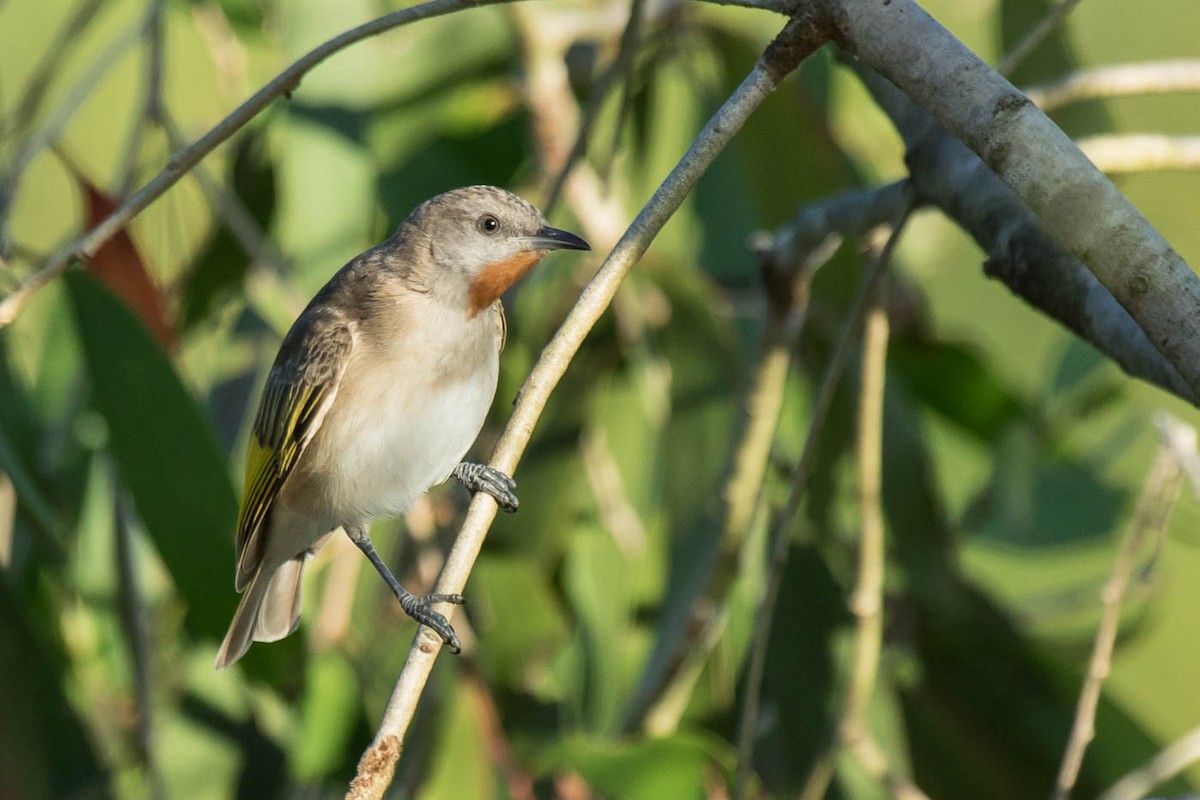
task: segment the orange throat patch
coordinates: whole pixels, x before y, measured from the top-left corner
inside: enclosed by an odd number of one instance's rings
[[[469,290],[470,316],[473,317],[481,311],[491,306],[508,288],[525,275],[543,258],[549,253],[545,251],[526,251],[504,260],[493,263],[482,270],[470,283]]]

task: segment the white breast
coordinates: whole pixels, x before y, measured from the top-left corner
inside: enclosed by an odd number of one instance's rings
[[[498,373],[498,341],[495,320],[485,312],[470,320],[460,312],[430,305],[422,310],[423,324],[398,331],[395,339],[371,344],[358,342],[336,398],[320,430],[304,456],[297,470],[321,463],[327,466],[303,481],[305,486],[321,489],[305,498],[289,498],[289,504],[317,503],[329,517],[346,524],[402,514],[429,487],[446,479],[477,437],[494,397]]]

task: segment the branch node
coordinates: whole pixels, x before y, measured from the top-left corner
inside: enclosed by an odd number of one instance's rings
[[[831,31],[822,18],[806,8],[793,17],[764,51],[761,61],[774,84],[778,85],[786,76],[796,69],[802,61],[831,39]]]
[[[381,797],[384,791],[391,782],[395,767],[400,755],[402,747],[399,737],[390,735],[384,737],[377,743],[366,750],[359,763],[357,773],[351,784],[346,800],[364,800]]]

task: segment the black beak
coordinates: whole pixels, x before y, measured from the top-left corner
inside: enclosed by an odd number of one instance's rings
[[[526,238],[533,249],[542,250],[558,250],[563,249],[587,251],[591,249],[589,244],[582,238],[567,231],[547,226],[542,226],[535,235]]]

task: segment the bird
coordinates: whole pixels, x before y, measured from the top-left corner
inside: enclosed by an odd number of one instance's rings
[[[402,515],[429,488],[454,476],[472,492],[486,492],[506,511],[518,508],[513,478],[491,467],[462,460],[481,430],[496,391],[500,356],[507,330],[500,295],[555,250],[591,250],[586,240],[570,232],[550,227],[539,209],[511,192],[492,186],[471,186],[445,192],[417,206],[388,239],[347,262],[314,297],[286,334],[263,388],[248,446],[243,498],[238,517],[235,589],[243,595],[215,660],[221,670],[243,657],[253,642],[274,642],[292,633],[300,622],[303,566],[340,528],[367,557],[410,617],[433,630],[454,653],[461,645],[446,617],[432,608],[433,603],[463,603],[459,594],[417,595],[403,588],[374,549],[367,528],[372,520]]]

